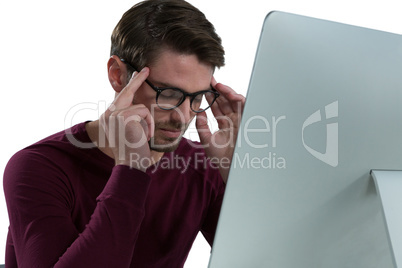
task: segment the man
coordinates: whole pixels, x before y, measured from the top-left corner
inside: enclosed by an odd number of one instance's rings
[[[233,151],[245,98],[224,85],[217,83],[213,77],[214,68],[224,65],[224,54],[220,39],[202,13],[188,3],[178,0],[149,0],[138,4],[125,13],[113,32],[111,56],[107,64],[109,81],[116,92],[116,99],[99,120],[76,125],[67,130],[53,135],[15,154],[8,163],[4,177],[4,187],[10,222],[6,251],[6,267],[182,267],[197,233],[201,231],[209,243],[212,245]],[[184,139],[182,135],[195,116],[201,144]],[[209,131],[205,111],[211,108],[221,130],[213,134]]]

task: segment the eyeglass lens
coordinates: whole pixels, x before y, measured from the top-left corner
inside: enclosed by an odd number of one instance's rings
[[[185,97],[181,91],[173,89],[165,89],[160,93],[158,97],[157,102],[160,108],[168,110],[168,109],[172,109],[178,106],[182,102]],[[191,109],[195,112],[200,112],[204,110],[209,108],[210,105],[207,100],[214,101],[216,97],[213,92],[200,92],[200,93],[192,97],[191,102]]]

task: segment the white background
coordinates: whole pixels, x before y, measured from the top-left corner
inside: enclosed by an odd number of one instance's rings
[[[111,1],[77,0],[63,1],[39,0],[35,1],[25,0],[8,1],[4,0],[0,3],[0,49],[2,56],[0,63],[0,173],[2,174],[9,158],[18,150],[38,140],[81,121],[96,119],[113,99],[114,93],[109,84],[106,73],[106,63],[109,57],[110,34],[123,13],[138,1],[117,0]],[[223,41],[226,52],[226,67],[217,71],[215,76],[219,82],[229,85],[237,91],[246,95],[249,80],[263,20],[266,14],[272,10],[279,10],[402,34],[402,21],[400,1],[384,0],[339,0],[333,1],[315,0],[250,0],[246,1],[228,0],[193,0],[189,1],[203,11],[216,28]],[[207,267],[210,249],[201,236],[196,241],[186,263],[186,267]],[[4,255],[8,221],[3,192],[0,191],[0,263],[4,263]],[[71,118],[71,110],[75,105],[84,103],[87,108],[94,106],[99,110],[87,109]],[[196,138],[194,130],[190,130],[190,138]]]

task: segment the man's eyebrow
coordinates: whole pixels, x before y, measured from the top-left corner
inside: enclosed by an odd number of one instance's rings
[[[176,88],[181,90],[187,93],[189,93],[188,91],[176,86],[170,84],[165,82],[155,81],[151,80],[153,81],[149,81],[155,86],[161,88]],[[206,89],[200,90],[193,93],[209,90],[213,90],[212,86],[211,85]]]
[[[165,88],[163,87],[177,88],[179,87],[172,85],[168,83],[158,81],[152,80],[153,81],[149,81],[153,84],[158,87]]]

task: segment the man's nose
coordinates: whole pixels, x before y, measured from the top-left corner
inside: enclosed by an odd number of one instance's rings
[[[172,110],[172,119],[183,123],[188,123],[194,115],[195,114],[191,109],[191,102],[190,98],[187,97],[180,106],[179,106]]]

